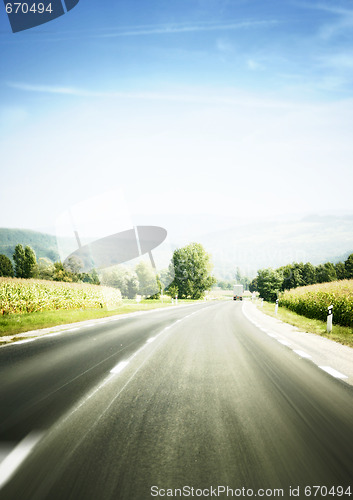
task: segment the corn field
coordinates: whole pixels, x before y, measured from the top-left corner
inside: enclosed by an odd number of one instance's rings
[[[342,280],[334,282],[311,285],[290,290],[283,292],[279,299],[279,304],[297,313],[306,317],[325,321],[327,317],[327,308],[333,304],[333,322],[342,326],[353,327],[353,280]]]
[[[0,315],[32,313],[40,311],[63,310],[94,308],[101,308],[106,307],[112,310],[121,303],[121,294],[119,290],[108,287],[87,284],[69,283],[39,280],[29,279],[5,278],[0,278]]]

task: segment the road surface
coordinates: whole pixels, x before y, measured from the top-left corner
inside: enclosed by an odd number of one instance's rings
[[[7,450],[13,450],[2,464],[18,461],[11,473],[3,467],[4,474],[0,498],[6,500],[71,500],[115,499],[130,500],[169,496],[227,496],[222,488],[229,488],[239,496],[298,496],[305,499],[305,487],[323,486],[334,492],[353,492],[353,387],[321,370],[309,359],[305,359],[267,335],[245,317],[240,302],[226,301],[174,308],[116,321],[110,320],[60,335],[0,349],[0,445],[5,456]],[[317,498],[326,496],[323,488]]]

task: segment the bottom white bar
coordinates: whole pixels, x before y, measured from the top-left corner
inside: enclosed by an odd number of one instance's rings
[[[329,366],[320,366],[318,367],[331,375],[336,378],[342,379],[346,379],[349,377],[334,369]]]

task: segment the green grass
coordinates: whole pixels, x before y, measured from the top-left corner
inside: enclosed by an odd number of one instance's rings
[[[326,326],[327,328],[326,322],[314,319],[309,319],[303,316],[297,314],[284,307],[279,307],[277,317],[275,314],[275,304],[266,302],[264,300],[263,307],[260,307],[260,303],[257,304],[259,310],[269,315],[277,318],[298,328],[303,331],[316,334],[330,339],[353,348],[353,329],[351,328],[333,324],[333,328],[331,333],[327,333]]]
[[[83,321],[139,311],[144,311],[171,306],[171,302],[170,298],[165,298],[163,303],[159,300],[144,300],[139,303],[133,300],[124,300],[124,303],[116,309],[112,310],[102,309],[68,310],[47,311],[24,314],[18,314],[4,315],[0,317],[0,337],[13,335],[24,332]],[[178,303],[183,304],[198,302],[190,300],[179,300]]]

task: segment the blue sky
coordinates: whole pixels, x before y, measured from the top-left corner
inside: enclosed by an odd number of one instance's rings
[[[353,178],[353,7],[350,1],[222,0],[115,1],[81,0],[73,10],[53,22],[13,35],[3,6],[0,13],[0,154],[1,175],[0,227],[44,228],[53,226],[58,215],[78,202],[112,189],[123,190],[131,214],[181,214],[210,213],[234,216],[234,201],[241,206],[240,217],[252,218],[291,214],[353,212],[351,189]]]

